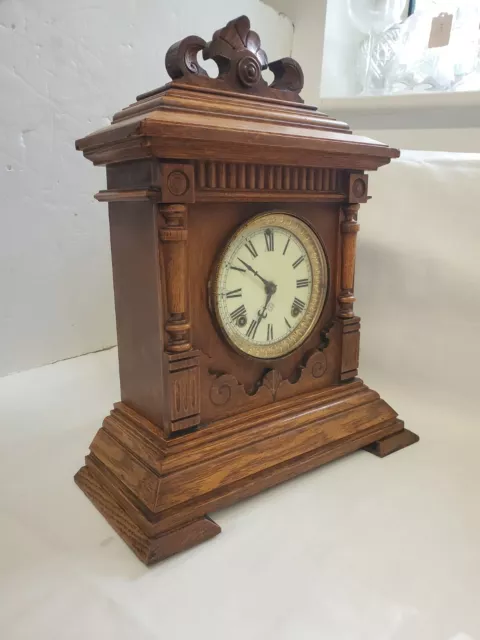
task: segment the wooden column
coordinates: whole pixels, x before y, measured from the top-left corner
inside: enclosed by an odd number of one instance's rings
[[[187,245],[187,206],[183,204],[159,204],[159,212],[167,223],[159,229],[162,255],[160,261],[164,276],[167,307],[165,329],[167,336],[165,351],[165,363],[167,371],[165,383],[165,401],[163,423],[166,436],[197,426],[200,422],[200,385],[199,352],[192,349],[190,338],[190,324],[188,316]]]
[[[342,327],[343,334],[342,341],[342,352],[340,372],[340,380],[344,382],[355,378],[358,372],[360,331],[360,318],[355,316],[353,307],[355,302],[354,289],[356,249],[356,240],[359,229],[357,218],[360,203],[367,202],[368,180],[366,175],[359,173],[353,172],[348,175],[348,204],[343,207],[342,212],[343,218],[340,225],[341,235],[340,293],[338,297],[339,308],[337,314]]]
[[[187,208],[184,204],[169,204],[167,205],[159,205],[159,211],[165,220],[166,226],[159,228],[159,236],[162,244],[163,262],[167,308],[167,319],[165,327],[168,337],[166,345],[166,352],[177,353],[191,350],[190,335],[190,324],[187,317],[187,263],[186,246],[188,233],[186,228]]]
[[[341,224],[342,242],[341,288],[340,294],[338,298],[340,308],[338,314],[339,318],[354,318],[353,305],[355,301],[354,292],[355,259],[356,255],[356,238],[359,228],[357,221],[357,215],[360,204],[349,204],[343,208],[343,220]]]

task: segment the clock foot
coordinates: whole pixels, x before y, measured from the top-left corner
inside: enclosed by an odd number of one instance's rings
[[[378,440],[365,447],[365,450],[377,456],[382,458],[419,441],[419,436],[405,428],[397,433]],[[398,424],[403,426],[403,421],[397,420]]]
[[[139,513],[135,520],[122,508],[112,494],[105,489],[88,466],[83,466],[75,476],[75,482],[125,542],[145,565],[150,565],[187,549],[211,538],[221,532],[221,528],[207,516],[201,517],[156,535],[147,533],[139,525],[144,516]],[[146,525],[145,529],[150,529],[154,527]]]

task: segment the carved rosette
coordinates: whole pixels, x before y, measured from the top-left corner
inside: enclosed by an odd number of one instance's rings
[[[349,176],[348,200],[350,204],[357,203],[363,203],[367,202],[368,196],[368,176],[362,173],[356,173],[352,172]]]
[[[357,217],[359,206],[358,204],[349,204],[343,208],[343,220],[341,224],[342,242],[341,286],[340,296],[338,297],[339,307],[338,317],[343,318],[350,318],[354,317],[353,305],[355,301],[354,292],[355,259],[356,253],[356,238],[359,228],[357,221]]]
[[[187,317],[187,274],[186,253],[187,231],[186,227],[187,207],[182,204],[172,204],[168,205],[160,205],[159,210],[164,219],[166,224],[158,230],[163,250],[163,262],[167,303],[167,319],[165,327],[168,337],[166,351],[173,353],[183,352],[191,349],[190,336],[190,324]]]

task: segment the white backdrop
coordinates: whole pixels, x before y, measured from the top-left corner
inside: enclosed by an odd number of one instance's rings
[[[380,390],[386,380],[429,402],[473,409],[476,398],[480,341],[478,337],[480,306],[480,218],[477,211],[480,198],[480,154],[403,151],[401,159],[370,175],[372,200],[360,209],[360,227],[356,278],[357,312],[362,318],[362,329],[360,373],[368,383]]]
[[[36,2],[26,0],[0,0],[0,191],[2,198],[2,226],[0,236],[0,376],[107,347],[116,343],[106,205],[96,204],[92,195],[106,184],[104,169],[93,167],[74,147],[75,139],[107,124],[113,113],[134,101],[137,94],[156,87],[169,80],[164,69],[164,55],[170,44],[192,33],[207,38],[218,28],[241,13],[248,14],[271,60],[290,54],[293,27],[289,20],[258,0],[210,0],[206,2],[158,0],[48,0]]]

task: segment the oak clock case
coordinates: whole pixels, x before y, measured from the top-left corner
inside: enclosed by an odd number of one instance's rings
[[[354,310],[355,254],[359,206],[368,200],[368,171],[376,170],[400,155],[394,148],[352,133],[348,125],[316,110],[302,101],[303,72],[291,57],[269,62],[247,17],[241,16],[214,33],[210,42],[192,35],[171,46],[164,60],[171,82],[142,96],[114,116],[112,125],[77,141],[77,146],[92,163],[106,166],[107,188],[95,196],[108,204],[117,327],[121,397],[101,426],[75,479],[82,491],[141,560],[149,565],[218,534],[221,529],[207,514],[361,448],[382,457],[418,441],[388,404],[358,378],[360,321]],[[210,78],[198,58],[215,60],[219,77]],[[268,85],[261,73],[267,67],[275,76]]]
[[[324,307],[328,282],[328,271],[325,253],[320,241],[313,230],[307,224],[290,212],[277,210],[255,216],[240,227],[229,240],[216,264],[210,285],[210,303],[221,331],[232,347],[242,354],[261,359],[269,360],[287,356],[300,346],[312,332]]]

